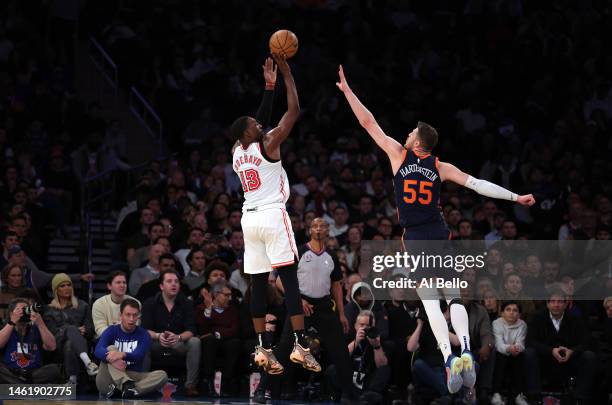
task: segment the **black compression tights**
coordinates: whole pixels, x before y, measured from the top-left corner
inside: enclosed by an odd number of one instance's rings
[[[285,293],[285,300],[288,313],[289,316],[299,315],[303,314],[297,274],[297,259],[293,264],[276,268],[281,279]],[[267,301],[266,297],[267,291],[267,285],[269,273],[252,274],[252,291],[250,305],[251,313],[253,318],[264,318],[267,311]]]

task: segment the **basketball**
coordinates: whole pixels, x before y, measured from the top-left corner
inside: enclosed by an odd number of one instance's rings
[[[288,30],[278,30],[270,37],[269,44],[270,52],[274,54],[279,54],[284,55],[286,59],[293,57],[296,53],[298,49],[298,40],[295,34]]]

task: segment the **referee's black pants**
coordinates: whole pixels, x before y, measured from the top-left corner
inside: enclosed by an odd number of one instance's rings
[[[341,386],[344,394],[350,394],[352,383],[352,369],[351,360],[349,354],[341,323],[333,302],[329,296],[317,299],[311,298],[303,295],[301,297],[313,305],[313,314],[304,318],[306,332],[311,326],[317,330],[321,345],[329,357],[336,370],[338,379],[337,384]],[[293,376],[294,372],[294,365],[289,359],[295,340],[290,322],[287,320],[284,325],[283,332],[278,347],[275,351],[278,359],[285,368],[283,379],[291,384],[295,383]]]

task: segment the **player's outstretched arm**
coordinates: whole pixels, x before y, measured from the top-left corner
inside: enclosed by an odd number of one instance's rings
[[[272,58],[268,57],[262,67],[263,71],[263,75],[265,82],[265,88],[261,103],[257,111],[255,118],[257,122],[261,124],[263,128],[267,128],[270,125],[270,121],[273,103],[274,93],[277,76],[277,66],[274,65]]]
[[[488,181],[475,178],[463,172],[450,163],[440,162],[439,167],[440,176],[442,181],[448,180],[471,189],[482,195],[492,198],[514,201],[522,205],[532,206],[535,202],[535,199],[532,194],[524,195],[519,195]]]
[[[380,127],[372,113],[366,108],[352,91],[347,83],[341,64],[339,67],[339,82],[336,83],[337,87],[343,92],[353,112],[361,125],[369,134],[381,149],[385,151],[391,161],[394,173],[399,169],[404,149],[402,145],[394,139],[386,135]]]
[[[280,146],[290,133],[295,123],[299,117],[300,111],[297,89],[292,75],[291,70],[284,57],[280,55],[273,55],[279,70],[283,76],[284,81],[287,92],[287,101],[288,109],[279,122],[278,126],[270,131],[266,136],[265,143],[266,151],[273,159],[280,159]]]

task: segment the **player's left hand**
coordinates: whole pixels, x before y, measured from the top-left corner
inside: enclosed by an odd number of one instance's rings
[[[350,89],[345,77],[342,65],[339,65],[339,72],[338,70],[339,78],[339,82],[336,82],[337,87],[343,92],[346,92],[350,90]]]
[[[274,65],[274,62],[272,58],[268,57],[262,67],[263,69],[263,73],[265,81],[268,84],[274,84],[276,83],[277,73],[277,66]]]
[[[527,194],[529,195],[524,195],[518,196],[517,201],[517,203],[522,204],[520,205],[532,206],[536,201],[532,194]]]

